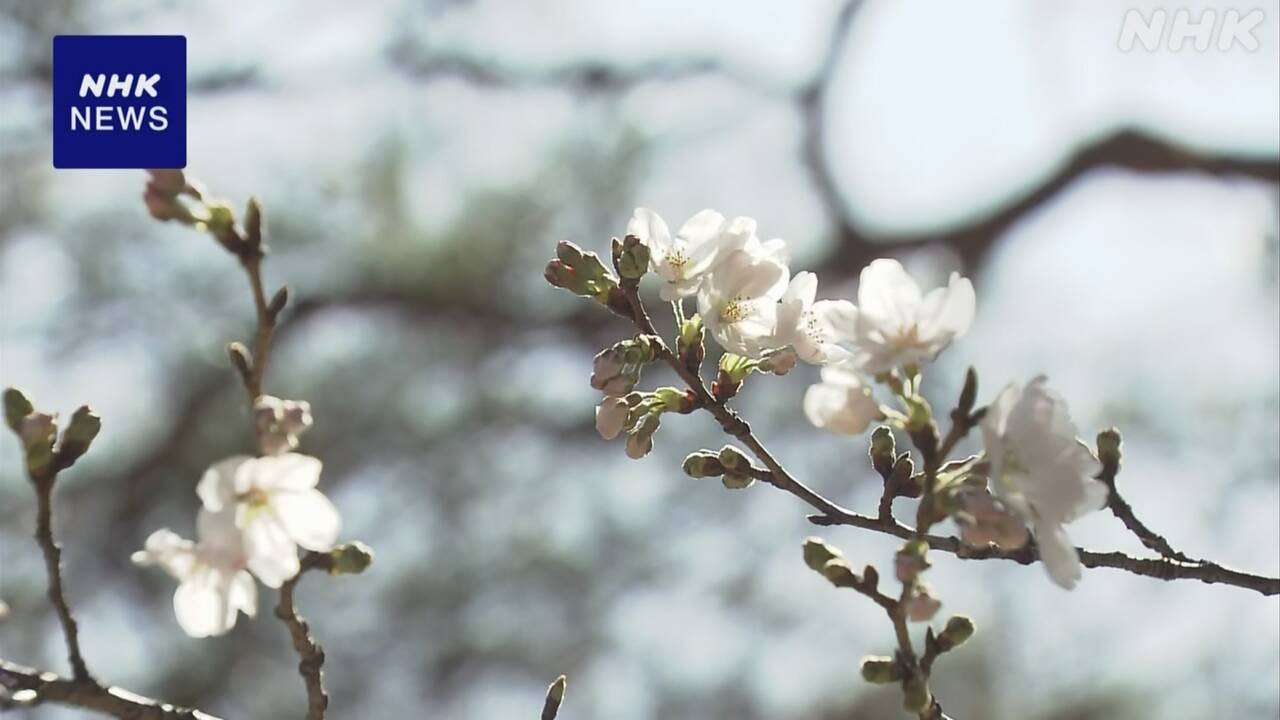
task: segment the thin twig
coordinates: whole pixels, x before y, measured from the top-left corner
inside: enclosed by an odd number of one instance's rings
[[[1138,519],[1129,503],[1121,496],[1116,485],[1116,479],[1119,469],[1120,459],[1118,451],[1114,453],[1099,453],[1103,468],[1097,478],[1108,487],[1107,506],[1112,512],[1140,541],[1144,546],[1165,558],[1181,563],[1204,564],[1204,561],[1195,560],[1174,549],[1164,537],[1154,532]]]
[[[57,473],[53,471],[38,477],[32,477],[38,501],[36,522],[35,539],[42,551],[48,580],[47,596],[57,615],[61,626],[74,679],[79,681],[92,680],[79,645],[78,626],[65,595],[61,571],[61,549],[55,540],[52,528],[53,500],[53,488]]]
[[[249,375],[245,380],[246,389],[250,397],[251,403],[261,395],[276,323],[276,312],[269,305],[265,293],[262,277],[261,266],[264,255],[261,248],[252,248],[241,255],[241,263],[249,280],[252,291],[257,321],[257,328],[253,349],[253,361]]]
[[[306,572],[313,569],[330,570],[334,564],[332,554],[309,552],[302,557],[299,572],[293,577],[285,581],[280,588],[279,601],[275,609],[276,616],[284,622],[290,633],[293,646],[300,659],[298,670],[304,681],[308,698],[308,720],[323,720],[328,703],[328,697],[323,684],[323,666],[325,659],[324,650],[310,633],[309,624],[295,608],[294,591],[299,581]]]

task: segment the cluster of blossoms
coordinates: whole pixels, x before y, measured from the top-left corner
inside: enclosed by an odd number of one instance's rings
[[[258,592],[253,578],[274,589],[300,572],[299,548],[320,552],[332,549],[342,523],[335,506],[316,488],[321,470],[319,459],[294,452],[299,437],[312,423],[309,404],[262,395],[253,406],[262,457],[236,456],[215,463],[204,474],[195,489],[202,505],[197,517],[197,541],[185,540],[167,528],[155,531],[146,541],[144,549],[132,555],[138,565],[159,565],[180,582],[174,597],[175,614],[182,629],[192,637],[218,636],[232,629],[240,612],[252,617],[256,614]]]
[[[786,372],[797,358],[820,368],[820,381],[806,390],[802,409],[812,425],[833,432],[857,436],[879,420],[907,429],[930,411],[918,393],[920,370],[972,327],[977,302],[971,281],[954,272],[945,286],[924,292],[896,259],[877,259],[861,270],[856,300],[817,299],[818,279],[812,272],[791,272],[788,247],[782,239],[760,240],[755,219],[744,217],[728,218],[710,209],[695,214],[673,234],[664,220],[649,208],[638,208],[630,220],[625,241],[615,241],[615,265],[624,279],[638,280],[647,270],[662,279],[661,298],[672,303],[680,329],[678,348],[681,360],[694,369],[702,360],[704,335],[710,334],[725,352],[714,389],[720,399],[730,397],[750,371]],[[1106,504],[1106,486],[1094,478],[1101,471],[1097,458],[1078,440],[1064,401],[1039,376],[1026,385],[1013,384],[1004,389],[981,418],[986,457],[947,477],[950,486],[937,488],[966,543],[976,547],[1021,548],[1033,535],[1049,574],[1060,586],[1072,588],[1081,575],[1079,558],[1062,525]],[[695,400],[688,392],[666,387],[652,393],[634,392],[642,366],[655,358],[643,335],[608,349],[596,357],[592,385],[606,395],[597,412],[597,429],[607,440],[627,432],[627,454],[635,459],[648,453],[663,411],[690,412]],[[627,314],[616,280],[595,256],[563,242],[546,274],[550,281]],[[905,413],[882,404],[873,391],[880,383],[905,405]],[[693,298],[697,313],[686,319],[684,300]]]

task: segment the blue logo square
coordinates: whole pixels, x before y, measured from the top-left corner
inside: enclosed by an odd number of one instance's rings
[[[53,37],[53,164],[55,168],[184,168],[186,164],[186,38],[182,36],[126,36],[60,35]]]

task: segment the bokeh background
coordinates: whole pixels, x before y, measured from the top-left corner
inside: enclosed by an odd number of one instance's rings
[[[985,400],[1006,382],[1045,372],[1068,399],[1084,436],[1115,423],[1126,433],[1121,486],[1144,518],[1186,552],[1275,577],[1280,571],[1280,309],[1277,291],[1277,181],[1280,176],[1280,10],[1264,2],[1257,49],[1119,49],[1124,10],[1254,8],[1236,4],[1032,0],[988,3],[513,0],[215,2],[3,0],[0,28],[0,376],[63,414],[88,401],[105,417],[94,452],[60,480],[57,524],[89,664],[107,681],[234,718],[299,717],[305,698],[285,632],[268,610],[220,640],[189,640],[172,618],[170,579],[127,562],[153,528],[194,532],[195,482],[207,464],[252,447],[246,408],[222,348],[252,332],[250,298],[238,266],[208,238],[145,215],[140,171],[52,171],[49,135],[50,36],[59,33],[182,33],[189,39],[189,173],[239,205],[253,192],[265,201],[272,251],[265,274],[293,290],[267,389],[313,403],[318,424],[303,446],[326,462],[321,485],[343,511],[346,537],[371,543],[378,562],[360,578],[307,577],[299,601],[327,649],[333,718],[533,718],[554,675],[570,675],[565,720],[898,718],[898,693],[859,680],[859,657],[891,648],[891,628],[863,597],[835,591],[800,562],[806,507],[769,487],[736,494],[679,473],[684,453],[723,442],[703,415],[666,421],[652,456],[635,463],[594,434],[590,356],[628,331],[604,312],[546,286],[540,268],[562,237],[601,251],[640,203],[676,222],[705,206],[758,218],[763,234],[791,241],[797,269],[817,270],[827,297],[852,297],[859,269],[874,256],[898,256],[929,286],[955,268],[973,277],[980,303],[976,328],[930,369],[927,392],[944,405],[968,363],[979,368]],[[950,714],[960,719],[1275,718],[1280,711],[1280,605],[1247,591],[1092,570],[1071,594],[1055,588],[1038,568],[940,558],[931,574],[948,611],[974,615],[981,634],[940,666],[936,684]],[[34,505],[11,438],[0,443],[0,595],[12,608],[0,629],[0,657],[65,672],[62,648],[30,532]],[[865,439],[823,435],[803,422],[799,397],[817,373],[805,366],[786,378],[753,381],[738,406],[793,471],[847,506],[872,508],[879,484],[865,463]],[[1070,529],[1082,546],[1142,553],[1113,517],[1098,512]],[[823,532],[856,560],[887,564],[896,544],[853,528]],[[28,712],[39,720],[83,717],[51,706]]]

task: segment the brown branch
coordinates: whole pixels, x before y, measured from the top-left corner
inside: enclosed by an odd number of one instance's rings
[[[270,307],[266,298],[262,278],[261,268],[264,251],[258,247],[241,256],[241,263],[249,280],[252,291],[257,321],[257,327],[253,349],[253,360],[249,375],[245,380],[246,389],[249,394],[251,403],[261,395],[266,370],[278,312]]]
[[[296,575],[283,583],[280,589],[279,601],[275,609],[276,616],[283,621],[289,630],[294,648],[300,658],[298,669],[304,681],[308,698],[308,720],[323,720],[328,704],[328,697],[323,685],[323,674],[322,669],[325,659],[324,650],[310,633],[309,624],[295,608],[294,595],[297,584],[308,570],[319,569],[329,571],[333,566],[332,554],[309,552],[302,557],[300,570]]]
[[[1077,548],[1082,565],[1089,568],[1112,568],[1143,576],[1166,580],[1191,579],[1210,584],[1225,584],[1255,591],[1266,596],[1280,595],[1280,579],[1250,574],[1207,561],[1185,563],[1165,558],[1135,558],[1120,552],[1098,552]],[[951,554],[965,560],[984,560],[995,559],[1012,561],[1024,565],[1034,564],[1040,559],[1033,542],[1017,551],[1006,551],[995,548],[973,549],[963,544],[958,538],[927,534],[924,538],[931,549]],[[915,530],[892,519],[885,520],[855,513],[847,512],[840,514],[810,515],[809,521],[820,526],[852,526],[907,539],[914,536]]]
[[[196,710],[172,705],[116,687],[106,687],[88,677],[80,679],[67,678],[0,660],[0,710],[15,708],[28,708],[48,702],[90,710],[128,720],[220,720],[215,716]]]
[[[1164,537],[1151,530],[1137,518],[1132,508],[1119,492],[1116,486],[1116,478],[1120,467],[1119,435],[1113,429],[1099,435],[1100,450],[1099,455],[1103,467],[1097,478],[1108,487],[1107,506],[1112,512],[1147,548],[1172,561],[1189,564],[1203,564],[1204,561],[1194,560],[1183,553],[1174,549]],[[1114,437],[1115,448],[1108,452],[1101,451],[1101,447],[1104,443],[1104,436],[1109,434]]]
[[[48,579],[47,596],[57,615],[61,626],[74,679],[78,681],[92,681],[79,645],[78,626],[65,595],[61,571],[61,548],[55,541],[52,528],[53,498],[53,487],[57,472],[55,470],[32,479],[37,495],[37,510],[35,539],[42,551]]]
[[[768,474],[759,473],[758,478],[801,499],[821,513],[808,518],[814,524],[826,526],[847,525],[908,539],[915,535],[915,529],[903,525],[891,517],[872,517],[856,513],[841,507],[792,476],[763,445],[737,413],[712,396],[699,376],[688,369],[658,336],[639,296],[637,281],[624,281],[621,285],[633,312],[633,320],[642,333],[654,336],[657,353],[693,390],[700,406],[712,414],[724,430],[748,447],[768,469]],[[1120,552],[1097,552],[1077,548],[1082,564],[1089,568],[1104,567],[1122,570],[1133,574],[1165,580],[1191,579],[1210,584],[1224,584],[1252,590],[1267,596],[1280,595],[1280,579],[1251,574],[1206,561],[1181,562],[1170,558],[1149,559],[1132,557]],[[923,538],[931,548],[952,554],[963,559],[1004,559],[1030,565],[1040,559],[1032,542],[1019,551],[1008,552],[996,549],[975,550],[963,545],[958,538],[925,534]],[[955,445],[950,434],[944,445]]]

